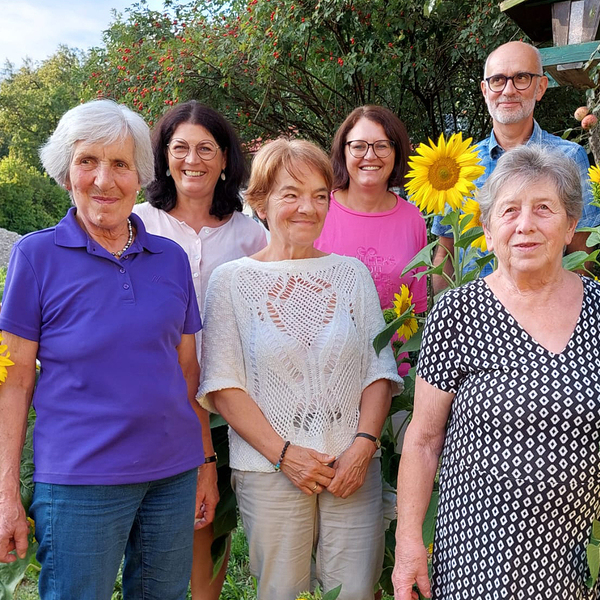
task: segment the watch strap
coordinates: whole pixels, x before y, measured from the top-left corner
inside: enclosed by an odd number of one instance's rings
[[[380,449],[381,445],[379,438],[370,434],[363,432],[360,432],[356,433],[355,438],[360,437],[368,439],[376,445],[377,449]]]

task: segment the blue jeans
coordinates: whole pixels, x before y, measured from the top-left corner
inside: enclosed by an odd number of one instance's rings
[[[36,483],[30,513],[34,520],[39,547],[37,558],[42,567],[39,580],[40,600],[110,600],[120,564],[124,554],[123,595],[126,600],[184,600],[191,574],[197,470],[193,469],[182,474],[152,482],[126,485],[63,485]]]

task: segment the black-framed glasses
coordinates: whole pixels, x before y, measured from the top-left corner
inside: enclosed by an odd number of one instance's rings
[[[534,77],[542,77],[543,75],[525,72],[521,72],[509,77],[502,74],[493,75],[485,79],[490,90],[497,93],[504,90],[509,80],[511,81],[515,89],[519,91],[523,91],[529,88],[532,82]]]
[[[180,139],[174,139],[167,144],[168,152],[176,159],[184,159],[189,155],[191,148],[195,148],[196,153],[199,158],[206,161],[210,160],[215,157],[220,147],[210,140],[204,140],[195,145],[190,145],[187,141]]]
[[[391,140],[380,140],[370,143],[364,140],[352,140],[345,143],[354,158],[363,158],[368,152],[369,148],[372,148],[375,155],[379,158],[385,158],[390,155],[394,148],[395,143]]]

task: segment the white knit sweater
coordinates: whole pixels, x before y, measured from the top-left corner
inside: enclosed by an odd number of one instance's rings
[[[338,457],[352,443],[357,429],[362,391],[375,380],[386,379],[401,383],[391,348],[386,348],[378,358],[372,345],[373,338],[384,326],[378,295],[368,270],[358,259],[331,254],[320,258],[262,262],[246,257],[216,268],[209,281],[205,309],[200,395],[226,388],[241,388],[256,402],[275,431],[286,441]],[[230,463],[233,469],[271,473],[275,467],[230,428]]]

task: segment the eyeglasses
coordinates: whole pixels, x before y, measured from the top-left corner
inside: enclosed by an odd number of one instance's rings
[[[379,158],[385,158],[391,154],[395,146],[395,142],[388,140],[379,140],[372,143],[362,140],[352,140],[345,143],[354,158],[363,158],[368,152],[369,148],[372,148],[375,155]]]
[[[542,77],[543,75],[525,72],[522,72],[510,77],[502,74],[493,75],[485,79],[490,90],[497,93],[504,90],[509,80],[511,81],[515,89],[519,91],[523,91],[529,88],[532,82],[534,77]]]
[[[202,141],[195,145],[190,146],[185,140],[175,139],[170,142],[167,146],[169,153],[176,159],[185,159],[189,154],[192,147],[194,147],[197,155],[201,160],[208,161],[215,157],[220,147],[211,141],[207,140]]]

